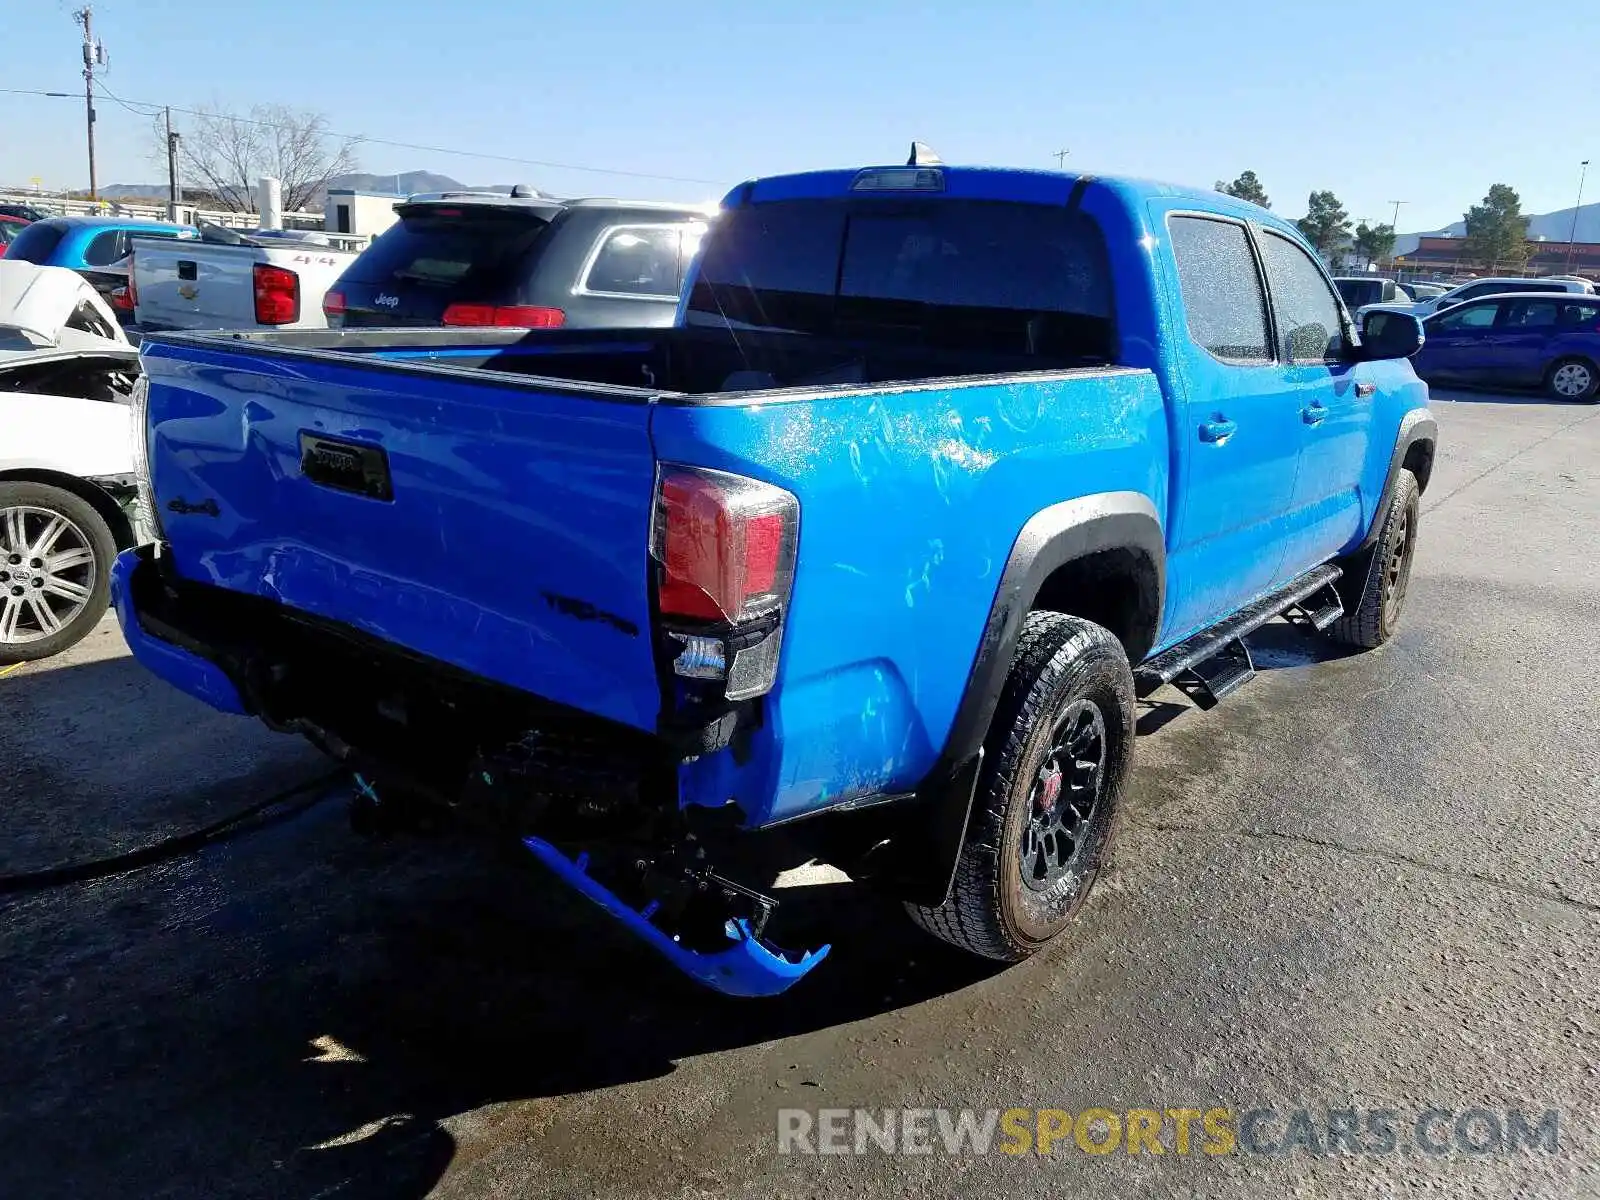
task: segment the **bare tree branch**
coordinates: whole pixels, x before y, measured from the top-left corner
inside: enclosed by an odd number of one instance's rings
[[[201,107],[185,117],[179,145],[180,169],[186,188],[211,194],[220,207],[239,212],[257,211],[256,184],[265,175],[281,180],[284,210],[296,211],[320,201],[329,178],[357,169],[356,140],[338,138],[330,132],[326,114],[277,105],[256,105],[244,114],[230,113],[216,106]],[[157,136],[162,147],[161,161],[165,162],[165,129],[157,119]]]

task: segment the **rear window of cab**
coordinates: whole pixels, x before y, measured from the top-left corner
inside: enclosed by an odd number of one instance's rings
[[[726,211],[708,240],[688,306],[689,323],[722,323],[833,336],[928,342],[950,347],[1040,354],[1102,363],[1113,355],[1112,304],[1108,258],[1101,228],[1088,215],[1058,206],[1015,202],[875,197],[850,201],[777,201]]]

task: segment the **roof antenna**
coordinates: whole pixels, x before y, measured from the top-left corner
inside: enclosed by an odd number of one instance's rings
[[[926,144],[919,141],[914,141],[906,165],[916,167],[930,167],[943,165],[942,159]]]

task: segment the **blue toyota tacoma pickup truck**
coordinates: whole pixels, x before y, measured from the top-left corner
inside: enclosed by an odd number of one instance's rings
[[[783,915],[753,863],[780,841],[894,892],[928,932],[982,956],[1020,960],[1062,933],[1096,878],[1131,767],[1137,697],[1175,680],[1211,703],[1252,673],[1242,635],[1280,613],[1355,646],[1378,647],[1397,629],[1437,435],[1411,364],[1421,326],[1392,314],[1364,337],[1297,231],[1267,211],[1213,192],[1084,175],[950,167],[915,156],[909,165],[760,178],[732,191],[703,246],[671,329],[602,331],[398,330],[152,335],[143,342],[142,452],[160,539],[115,561],[114,599],[131,652],[150,670],[215,707],[302,733],[360,774],[359,815],[439,803],[512,838],[700,982],[737,995],[776,994],[813,968],[827,951],[784,952]]]

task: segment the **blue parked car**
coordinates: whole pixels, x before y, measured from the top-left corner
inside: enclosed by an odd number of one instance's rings
[[[1382,645],[1399,629],[1437,433],[1409,357],[1423,333],[1408,313],[1359,334],[1326,271],[1293,224],[1211,190],[1059,173],[944,166],[914,152],[911,164],[754,179],[728,195],[691,268],[674,327],[621,329],[383,329],[149,336],[134,406],[159,544],[121,554],[112,572],[119,619],[137,661],[214,708],[301,732],[362,775],[352,812],[364,823],[437,802],[525,845],[535,858],[696,980],[744,996],[782,992],[823,957],[783,953],[785,912],[765,889],[778,847],[830,862],[901,899],[925,931],[976,954],[1008,961],[1030,956],[1067,927],[1097,877],[1132,764],[1138,695],[1179,680],[1212,704],[1254,674],[1244,635],[1281,613],[1354,647]]]
[[[1497,294],[1469,301],[1424,320],[1426,343],[1413,362],[1418,374],[1432,382],[1516,388],[1542,388],[1556,400],[1591,401],[1600,395],[1600,298],[1564,292],[1536,293]]]
[[[116,266],[129,256],[134,238],[196,238],[200,232],[192,226],[104,217],[53,217],[31,223],[12,241],[5,254],[8,259],[26,261],[36,265],[65,267],[83,274],[107,300],[120,317],[131,317],[132,306],[126,295],[128,271]]]

